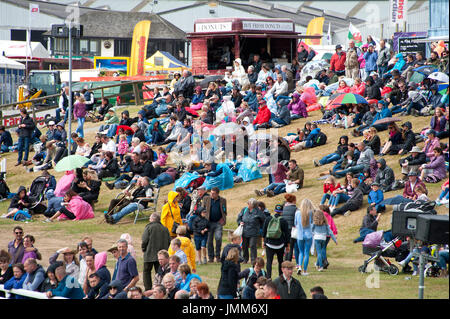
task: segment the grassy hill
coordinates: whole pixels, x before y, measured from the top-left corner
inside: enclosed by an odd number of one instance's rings
[[[347,217],[339,216],[334,219],[338,229],[338,245],[330,242],[327,252],[330,265],[327,271],[317,272],[314,268],[316,257],[310,259],[309,272],[310,276],[299,278],[305,290],[317,285],[322,286],[329,298],[366,298],[373,299],[418,298],[418,277],[402,274],[393,277],[382,272],[374,282],[374,274],[360,274],[358,268],[368,256],[363,255],[361,244],[353,244],[352,240],[359,235],[359,228],[367,207],[367,196],[362,208]],[[74,247],[86,235],[93,237],[93,246],[99,251],[107,250],[124,233],[129,233],[133,238],[133,244],[137,252],[138,269],[142,273],[143,265],[141,247],[141,234],[147,222],[143,221],[133,224],[131,216],[127,216],[118,225],[110,225],[103,222],[103,212],[119,190],[109,190],[103,184],[100,198],[95,207],[95,219],[80,221],[71,221],[48,223],[42,223],[44,216],[38,216],[30,223],[17,223],[10,220],[0,220],[0,248],[6,248],[9,241],[13,238],[12,229],[14,225],[19,224],[24,227],[25,233],[34,235],[36,239],[36,246],[43,254],[42,266],[48,266],[48,257],[57,249],[67,246]],[[323,181],[317,179],[320,173],[329,169],[333,164],[315,168],[312,160],[335,151],[339,136],[348,134],[350,142],[358,142],[363,139],[352,137],[349,130],[334,128],[329,125],[321,125],[321,130],[328,135],[327,144],[316,148],[292,153],[291,157],[295,159],[305,172],[304,187],[296,193],[298,205],[303,198],[309,198],[314,204],[319,205],[323,193],[322,188]],[[228,208],[227,229],[235,229],[237,215],[249,198],[255,197],[254,190],[264,188],[268,182],[267,175],[262,178],[248,183],[235,184],[234,188],[221,192],[221,196],[227,198]],[[7,182],[11,190],[15,191],[21,185],[29,187],[39,173],[29,173],[21,166],[15,168],[17,153],[1,155],[8,160],[7,171]],[[449,298],[448,279],[426,278],[425,298]],[[198,266],[197,273],[208,283],[215,295],[220,275],[220,264],[208,264]],[[411,122],[416,132],[429,125],[430,117],[403,117]],[[289,132],[296,132],[297,127],[302,129],[307,119],[298,119],[288,126],[279,129],[279,136],[284,136]],[[379,229],[390,230],[392,210],[390,206],[380,219]],[[401,176],[398,160],[401,156],[385,156],[388,165],[394,169],[397,179]],[[284,201],[283,194],[272,198],[261,198],[272,212],[275,205]],[[158,204],[159,212],[174,184],[162,187]],[[97,125],[88,122],[85,127],[88,142],[92,144]],[[427,184],[430,199],[434,199],[440,194],[440,184]],[[311,112],[309,120],[317,120],[321,118],[321,111]],[[5,213],[9,205],[9,201],[0,202],[0,213]],[[387,131],[378,133],[383,144],[387,139]],[[385,198],[401,194],[400,190],[384,194]],[[447,207],[438,207],[438,214],[448,214]],[[109,254],[108,266],[111,271],[115,262]],[[139,108],[130,106],[129,111],[133,117]],[[64,174],[51,171],[58,178]],[[143,286],[141,273],[139,285]],[[224,234],[224,246],[228,235]],[[274,271],[276,268],[276,261],[274,261]]]

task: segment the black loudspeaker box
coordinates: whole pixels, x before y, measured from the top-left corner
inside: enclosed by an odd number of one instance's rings
[[[393,211],[392,218],[392,232],[393,236],[410,236],[414,237],[416,233],[417,223],[417,218],[419,213],[415,212]]]
[[[416,238],[429,244],[449,244],[449,215],[422,215],[422,214],[418,216],[417,221]]]

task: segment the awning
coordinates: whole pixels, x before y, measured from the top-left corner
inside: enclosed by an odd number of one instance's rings
[[[431,37],[424,39],[417,39],[411,38],[411,42],[418,43],[428,43],[437,42],[441,40],[448,42],[449,40],[449,36],[447,35],[443,35],[445,36],[437,36]]]

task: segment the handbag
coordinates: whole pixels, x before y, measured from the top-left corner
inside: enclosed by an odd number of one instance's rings
[[[243,225],[239,225],[233,233],[236,236],[242,236],[243,232]]]
[[[177,228],[181,225],[175,221],[174,218],[171,208],[170,203],[168,203],[169,208],[173,221],[173,223],[171,231],[172,233],[176,234],[176,232]]]
[[[296,227],[294,225],[291,230],[291,238],[296,239],[297,239],[298,231]]]

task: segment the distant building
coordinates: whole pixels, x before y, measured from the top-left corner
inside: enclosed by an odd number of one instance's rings
[[[73,55],[82,57],[107,56],[130,56],[131,50],[131,44],[135,25],[140,21],[145,20],[151,20],[151,24],[147,49],[147,56],[150,56],[158,50],[167,51],[182,62],[187,62],[187,43],[186,34],[180,29],[156,14],[145,13],[110,11],[91,11],[80,16],[80,23],[83,27],[83,34],[81,38],[75,38],[73,42]],[[52,55],[59,57],[68,55],[68,38],[55,36],[49,31],[43,35],[50,38],[50,48]]]

